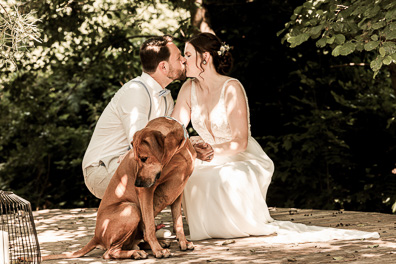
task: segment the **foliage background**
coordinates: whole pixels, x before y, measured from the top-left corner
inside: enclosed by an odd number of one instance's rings
[[[222,40],[233,46],[235,65],[231,75],[241,80],[247,92],[251,114],[252,133],[275,163],[276,169],[267,197],[268,206],[391,212],[396,199],[396,174],[391,172],[396,168],[396,100],[388,67],[381,67],[374,79],[370,64],[378,55],[370,52],[355,52],[342,56],[332,56],[332,46],[317,46],[316,41],[306,40],[293,48],[281,43],[281,37],[277,35],[304,1],[286,0],[251,1],[233,0],[229,1],[203,1],[210,27]],[[29,49],[25,56],[17,61],[18,71],[12,71],[5,65],[1,68],[0,99],[0,190],[11,190],[29,200],[35,208],[72,207],[96,207],[99,201],[91,195],[84,185],[81,167],[81,162],[97,119],[112,96],[123,84],[141,73],[138,52],[139,46],[147,36],[167,33],[175,36],[180,49],[183,50],[183,42],[194,32],[191,15],[196,13],[195,1],[147,1],[107,0],[65,1],[36,0],[22,1],[21,12],[33,10],[40,21],[37,25],[41,32],[42,42]],[[174,83],[170,86],[175,99],[181,83]]]

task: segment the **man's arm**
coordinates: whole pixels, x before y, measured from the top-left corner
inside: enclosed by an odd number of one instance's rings
[[[138,131],[144,128],[147,124],[149,120],[150,102],[150,98],[147,92],[144,87],[140,84],[131,82],[125,90],[119,101],[118,100],[117,108],[128,142],[132,143],[133,135]]]

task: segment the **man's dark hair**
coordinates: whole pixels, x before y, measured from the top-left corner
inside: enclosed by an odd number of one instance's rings
[[[172,37],[168,35],[163,35],[165,36],[153,37],[145,41],[142,45],[140,49],[140,55],[142,67],[144,72],[151,73],[155,72],[158,65],[161,61],[168,61],[170,56],[170,51],[166,44],[173,41]]]

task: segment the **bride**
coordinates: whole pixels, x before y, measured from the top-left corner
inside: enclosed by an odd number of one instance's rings
[[[218,37],[210,33],[200,33],[186,42],[184,53],[186,60],[187,77],[193,77],[184,83],[179,93],[172,117],[178,120],[186,126],[191,122],[200,137],[192,137],[191,139],[196,148],[200,160],[196,160],[195,168],[184,190],[183,197],[183,208],[189,227],[191,240],[199,240],[213,238],[229,238],[244,237],[252,235],[259,236],[268,235],[276,233],[276,236],[267,237],[268,242],[290,243],[296,242],[321,241],[333,239],[356,239],[374,237],[379,237],[378,233],[370,233],[359,231],[307,226],[286,221],[275,221],[271,218],[266,202],[266,195],[274,169],[274,165],[255,139],[251,137],[249,111],[246,93],[242,85],[237,79],[231,78],[226,75],[232,68],[232,57],[228,46],[221,42]]]

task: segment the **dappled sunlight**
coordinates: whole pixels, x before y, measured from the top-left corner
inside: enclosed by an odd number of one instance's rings
[[[120,214],[120,216],[126,217],[127,216],[131,216],[132,212],[132,207],[130,206],[125,207],[124,209]]]
[[[83,224],[86,223],[93,223],[96,218],[96,210],[91,210],[91,212],[87,213],[82,209],[71,209],[66,215],[64,210],[55,209],[53,210],[48,210],[34,211],[33,214],[38,234],[38,239],[40,243],[45,243],[63,241],[71,241],[80,238],[93,235],[94,226]],[[68,228],[72,226],[74,228]]]
[[[121,177],[120,181],[115,190],[115,193],[118,198],[122,197],[125,193],[128,179],[128,175],[123,175],[125,176]]]
[[[102,227],[102,237],[105,236],[107,228],[110,222],[110,221],[109,219],[105,219],[103,222]]]
[[[270,208],[271,214],[275,219],[291,221],[298,223],[333,227],[342,222],[344,228],[368,231],[380,231],[382,238],[378,239],[356,240],[335,240],[326,242],[284,244],[274,244],[261,242],[266,236],[252,236],[243,238],[223,239],[211,239],[199,241],[194,241],[195,251],[180,251],[174,236],[170,237],[172,257],[168,259],[156,260],[149,250],[149,258],[144,260],[107,260],[101,259],[104,251],[100,249],[95,249],[84,257],[76,259],[56,260],[46,261],[45,264],[64,264],[93,263],[101,264],[118,263],[205,263],[209,262],[228,263],[286,263],[290,262],[303,263],[330,263],[336,261],[376,261],[386,263],[390,263],[396,253],[396,230],[394,226],[394,215],[374,213],[348,212],[338,213],[334,211]],[[93,236],[95,227],[96,209],[84,209],[70,210],[65,209],[61,210],[45,210],[34,212],[41,250],[43,255],[74,251],[83,247]],[[172,230],[172,220],[170,207],[166,207],[156,218],[156,223],[162,222],[168,230]],[[185,231],[188,235],[188,225],[183,217]]]
[[[230,145],[230,149],[233,150],[238,150],[238,149],[240,145],[239,143],[235,142],[231,142]]]

